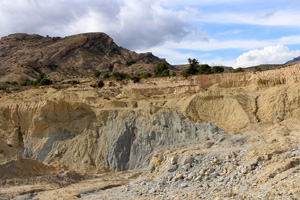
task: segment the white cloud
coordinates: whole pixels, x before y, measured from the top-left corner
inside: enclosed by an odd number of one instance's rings
[[[296,57],[300,56],[300,52],[299,50],[295,51],[291,51],[287,46],[282,45],[279,45],[275,46],[269,46],[262,49],[260,49],[252,50],[248,52],[243,54],[237,58],[235,65],[235,67],[244,67],[253,66],[261,64],[282,64]]]
[[[300,25],[298,22],[300,19],[300,14],[298,10],[290,8],[288,9],[276,10],[250,11],[252,12],[246,11],[241,12],[239,11],[230,12],[232,11],[224,11],[207,13],[203,14],[200,20],[201,21],[208,23],[232,24],[246,24],[250,25],[273,26],[283,26],[296,27],[300,27]]]
[[[138,48],[143,49],[155,46],[163,43],[166,41],[179,41],[192,33],[193,31],[190,20],[197,12],[190,12],[184,9],[180,11],[176,11],[166,8],[160,4],[160,0],[103,0],[99,1],[91,0],[53,0],[49,1],[31,0],[0,0],[0,36],[4,36],[10,34],[18,32],[33,33],[44,35],[59,36],[63,36],[87,32],[104,32],[113,37],[117,44],[133,50]]]

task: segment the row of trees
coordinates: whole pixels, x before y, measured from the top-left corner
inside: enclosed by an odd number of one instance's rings
[[[198,60],[189,58],[188,60],[189,64],[189,67],[182,71],[181,74],[182,75],[186,76],[188,75],[205,74],[222,73],[224,72],[224,68],[220,66],[218,66],[210,67],[210,66],[206,64],[201,64],[200,66]]]
[[[161,77],[176,76],[175,72],[170,73],[170,71],[166,63],[160,63],[153,69],[153,74],[149,73],[142,73],[131,76],[130,74],[118,72],[113,72],[112,74],[108,74],[106,73],[101,77],[105,79],[109,78],[119,80],[125,79],[129,79],[129,78],[137,80],[139,78]],[[222,66],[218,66],[210,67],[209,65],[205,64],[199,65],[199,64],[198,60],[189,58],[188,61],[189,63],[189,67],[182,71],[181,75],[187,76],[188,75],[205,74],[222,73],[224,72],[224,68]],[[100,77],[101,73],[100,71],[95,71],[93,76],[97,78]]]

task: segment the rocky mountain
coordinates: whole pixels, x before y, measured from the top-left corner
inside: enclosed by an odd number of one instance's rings
[[[1,38],[0,43],[0,82],[11,81],[19,81],[32,80],[38,77],[40,73],[45,73],[50,78],[54,80],[59,80],[76,77],[86,77],[92,75],[95,70],[106,72],[124,72],[132,74],[151,71],[158,63],[167,61],[154,56],[150,53],[145,53],[139,54],[128,50],[119,46],[107,35],[103,33],[90,33],[75,35],[63,38],[55,37],[43,37],[39,35],[30,35],[21,33],[19,34],[14,34]]]

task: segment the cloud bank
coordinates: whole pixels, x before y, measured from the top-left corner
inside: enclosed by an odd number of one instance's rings
[[[59,36],[63,36],[87,32],[104,32],[113,37],[118,44],[130,49],[146,49],[163,43],[166,41],[179,41],[193,32],[190,22],[191,14],[187,11],[175,11],[162,7],[158,0],[103,0],[99,1],[91,0],[53,0],[49,1],[31,0],[0,0],[0,36],[4,36],[15,32],[35,33],[43,35]]]
[[[262,49],[260,49],[252,50],[248,52],[243,54],[237,58],[235,65],[235,67],[245,67],[258,65],[263,64],[282,64],[296,57],[300,56],[300,52],[299,50],[295,51],[291,51],[287,46],[281,45],[278,45],[274,46],[269,46]]]

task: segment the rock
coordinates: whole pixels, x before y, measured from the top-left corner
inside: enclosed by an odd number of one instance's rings
[[[177,170],[178,169],[178,165],[177,164],[171,165],[173,164],[169,163],[168,168],[168,172],[173,172]]]
[[[213,160],[213,164],[214,163],[218,165],[220,164],[220,161],[216,158],[214,158]]]
[[[222,137],[218,140],[217,141],[215,144],[219,144],[225,140],[227,138],[224,137]]]
[[[187,183],[183,183],[180,185],[183,189],[184,188],[188,187],[188,184]]]
[[[156,188],[151,188],[148,193],[152,194],[156,192],[157,191]]]
[[[162,161],[161,160],[158,156],[155,156],[152,158],[152,162],[155,167],[156,167],[160,166]]]
[[[215,143],[212,141],[208,141],[204,143],[204,148],[211,148]]]
[[[174,181],[176,181],[180,179],[183,179],[183,174],[179,174],[174,177]]]
[[[243,174],[247,174],[248,173],[248,169],[246,168],[242,168],[241,173]]]
[[[232,151],[231,153],[230,153],[233,158],[236,158],[236,153]]]
[[[186,171],[187,171],[191,169],[191,165],[192,164],[188,163],[186,164],[181,168]]]
[[[176,155],[172,157],[171,160],[171,164],[174,165],[178,163],[178,155]]]
[[[184,157],[184,162],[183,163],[184,165],[188,164],[192,164],[194,161],[195,160],[193,156],[192,155],[188,155],[185,159]]]
[[[19,196],[18,196],[14,199],[17,200],[31,200],[32,198],[32,196],[27,194]]]

